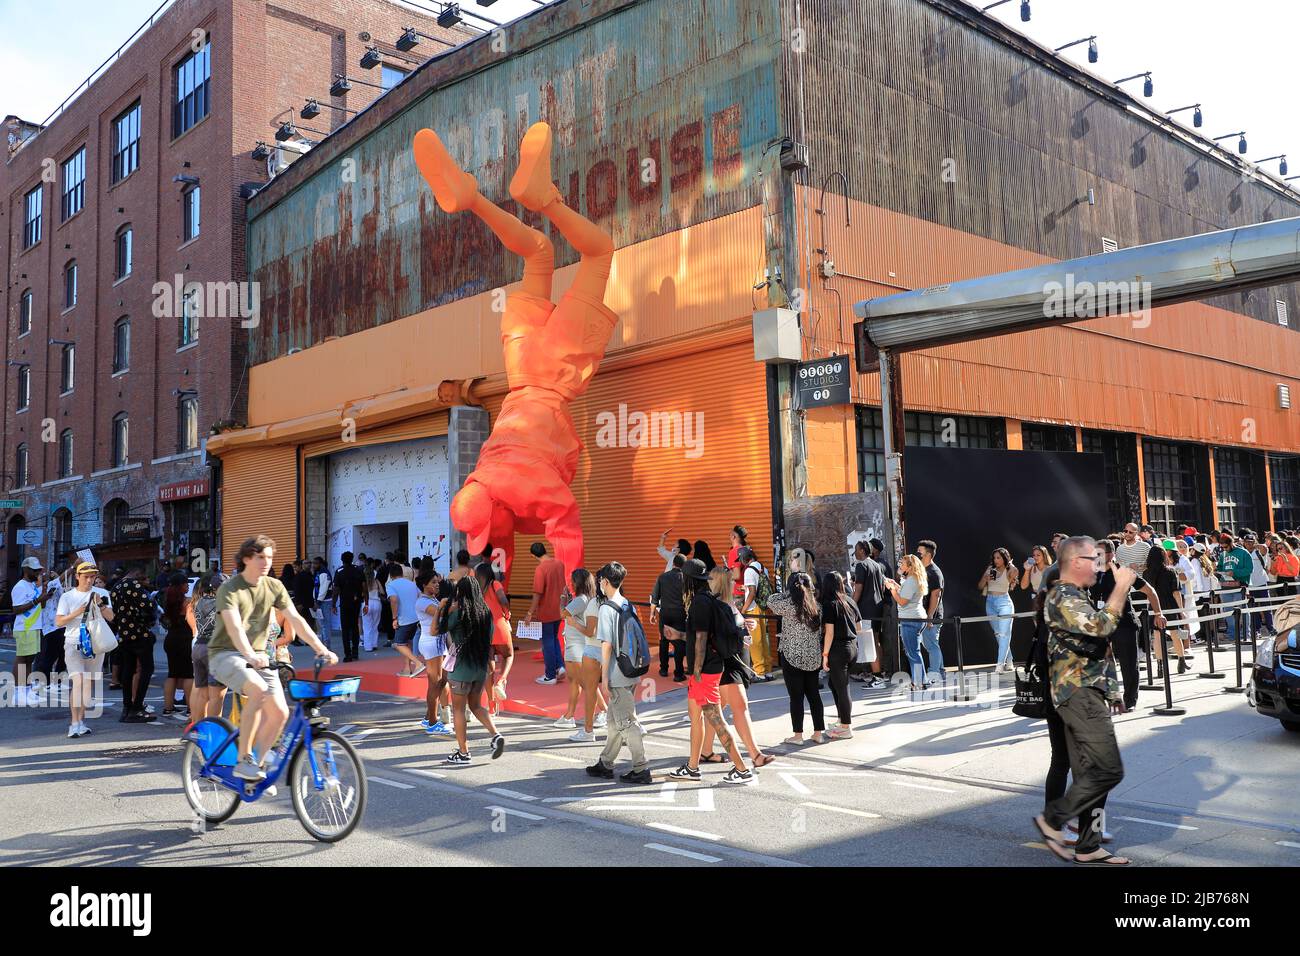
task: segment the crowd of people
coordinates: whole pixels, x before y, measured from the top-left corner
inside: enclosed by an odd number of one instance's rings
[[[142,565],[106,579],[94,564],[82,561],[63,576],[47,573],[36,558],[27,558],[12,593],[20,702],[36,703],[67,674],[71,737],[85,736],[98,674],[122,692],[122,722],[151,722],[162,716],[185,722],[222,714],[228,688],[244,700],[241,724],[260,711],[241,744],[239,775],[252,781],[266,774],[255,755],[267,753],[288,713],[274,667],[301,641],[332,663],[331,634],[339,633],[345,663],[391,645],[404,662],[400,676],[427,680],[423,733],[456,741],[448,765],[470,764],[470,715],[484,729],[491,758],[500,757],[507,743],[495,724],[515,660],[509,597],[488,555],[460,551],[446,576],[426,557],[344,555],[332,573],[323,559],[291,562],[277,576],[270,572],[274,542],[260,535],[241,546],[238,571],[227,579],[214,569],[191,581],[182,566],[163,570],[150,588]],[[776,758],[756,740],[746,688],[781,674],[789,696],[790,747],[853,737],[850,681],[884,687],[896,664],[908,663],[896,679],[918,692],[946,680],[940,643],[945,584],[936,541],[923,540],[892,569],[878,538],[858,541],[848,568],[819,571],[811,549],[791,548],[783,581],[763,566],[738,524],[721,563],[706,541],[661,537],[657,551],[664,564],[648,598],[648,621],[659,633],[658,675],[686,685],[689,750],[670,779],[699,780],[703,763],[731,764],[722,781],[743,784]],[[1034,545],[1018,567],[1007,548],[995,547],[978,582],[997,647],[996,672],[1012,670],[1012,591],[1030,591],[1036,611],[1035,638],[1024,667],[1043,675],[1051,756],[1038,830],[1054,854],[1077,862],[1120,865],[1128,861],[1105,850],[1104,806],[1124,771],[1109,716],[1137,706],[1139,652],[1148,633],[1161,678],[1174,657],[1180,674],[1190,665],[1193,642],[1218,640],[1215,625],[1201,623],[1213,601],[1230,604],[1251,589],[1300,581],[1300,539],[1293,533],[1209,532],[1179,524],[1168,538],[1135,521],[1103,539],[1057,533],[1048,545]],[[652,660],[637,671],[626,665],[641,619],[624,589],[628,570],[617,561],[569,573],[536,542],[531,598],[521,623],[540,625],[544,685],[568,681],[567,707],[554,726],[576,743],[592,743],[603,728],[606,742],[587,774],[611,779],[625,745],[632,764],[619,778],[634,785],[651,783],[635,692]],[[99,615],[120,641],[108,658],[84,654],[76,636],[87,615]],[[161,716],[145,703],[160,631],[167,661]],[[1249,642],[1252,625],[1271,633],[1270,616],[1225,620],[1226,639]],[[828,724],[822,688],[829,687],[834,719]],[[1152,627],[1143,629],[1137,606],[1145,602]]]

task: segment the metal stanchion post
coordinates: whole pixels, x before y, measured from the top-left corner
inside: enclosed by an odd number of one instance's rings
[[[955,636],[957,651],[958,670],[957,677],[957,689],[954,699],[959,702],[965,702],[973,699],[966,691],[962,634],[962,618],[958,616],[951,619],[954,625]]]
[[[1235,659],[1237,676],[1236,685],[1223,688],[1224,693],[1245,693],[1245,688],[1242,682],[1242,668],[1241,645],[1240,641],[1242,622],[1242,608],[1238,606],[1232,610],[1235,626],[1235,632],[1237,639],[1234,643],[1235,647]]]
[[[1146,682],[1139,685],[1139,691],[1157,691],[1160,687],[1154,683],[1154,674],[1152,656],[1152,649],[1153,633],[1149,608],[1143,608],[1141,615],[1142,634],[1145,638],[1146,650]]]
[[[1221,672],[1216,671],[1214,660],[1214,650],[1213,641],[1207,637],[1206,644],[1206,649],[1209,666],[1209,672],[1197,676],[1202,679],[1224,679],[1225,675]],[[1213,621],[1211,625],[1217,625],[1217,621]]]
[[[1165,695],[1165,704],[1151,709],[1152,714],[1164,716],[1180,716],[1186,713],[1186,709],[1173,706],[1171,676],[1171,668],[1169,660],[1170,648],[1165,644],[1166,630],[1156,630],[1156,637],[1161,643],[1161,659],[1164,663],[1163,672],[1163,687]]]

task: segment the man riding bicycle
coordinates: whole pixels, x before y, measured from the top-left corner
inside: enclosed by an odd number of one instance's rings
[[[232,773],[244,780],[256,782],[267,777],[261,763],[281,733],[289,715],[283,687],[266,651],[269,624],[278,609],[293,623],[294,632],[330,665],[338,660],[320,641],[312,628],[296,609],[282,582],[268,574],[273,566],[274,541],[266,535],[258,535],[243,542],[237,557],[238,572],[222,584],[216,592],[216,622],[209,643],[209,671],[218,681],[246,699],[240,719],[239,760]],[[255,762],[250,755],[254,745],[259,758]]]

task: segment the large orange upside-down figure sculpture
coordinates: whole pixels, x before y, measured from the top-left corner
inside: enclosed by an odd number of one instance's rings
[[[525,258],[521,289],[508,295],[501,334],[509,391],[475,468],[451,503],[451,520],[466,535],[469,552],[479,555],[489,542],[504,550],[507,576],[513,561],[514,533],[545,534],[568,573],[583,564],[583,536],[577,504],[570,488],[582,447],[567,406],[584,392],[602,357],[618,317],[602,303],[614,253],[611,236],[564,203],[550,173],[551,129],[545,122],[532,125],[521,143],[519,167],[510,184],[510,195],[525,208],[543,214],[581,255],[574,283],[556,306],[551,300],[555,253],[551,240],[480,195],[475,178],[459,168],[433,130],[422,129],[414,137],[414,158],[442,210],[449,213],[471,211],[486,223],[507,249]]]

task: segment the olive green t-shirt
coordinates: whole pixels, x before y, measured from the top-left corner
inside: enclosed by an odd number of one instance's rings
[[[264,653],[267,643],[269,624],[275,609],[285,610],[292,606],[288,593],[280,580],[269,575],[261,578],[256,585],[250,585],[241,574],[236,574],[220,585],[216,593],[216,622],[209,644],[209,653],[226,650],[234,650],[235,646],[222,616],[223,610],[232,609],[237,611],[254,651]]]

